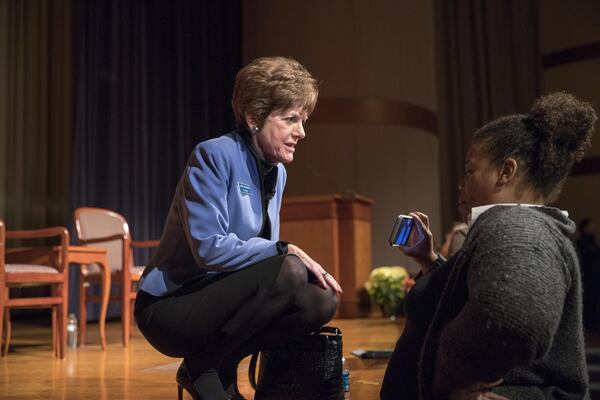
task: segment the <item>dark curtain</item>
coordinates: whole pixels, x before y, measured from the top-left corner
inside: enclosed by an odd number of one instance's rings
[[[435,18],[438,64],[438,99],[442,193],[442,210],[444,230],[448,230],[454,221],[461,220],[457,208],[457,188],[464,171],[464,160],[471,136],[477,128],[499,116],[527,111],[540,90],[541,58],[538,34],[536,0],[459,0],[453,1],[435,0]]]
[[[135,238],[146,239],[159,237],[175,185],[191,150],[196,143],[234,127],[234,122],[229,103],[234,77],[240,66],[240,12],[238,3],[190,0],[172,1],[166,0],[144,1],[74,1],[75,114],[72,201],[73,208],[84,205],[110,208],[123,214],[130,224]]]
[[[239,1],[165,0],[82,0],[74,2],[73,40],[74,76],[74,124],[71,211],[80,206],[109,208],[125,216],[135,240],[159,239],[174,189],[193,146],[198,142],[218,135],[235,127],[230,105],[233,81],[241,62],[241,14]],[[76,294],[72,292],[72,305],[76,303]]]
[[[72,120],[71,59],[71,0],[0,0],[0,219],[4,220],[8,230],[32,229],[68,224],[70,148]],[[46,296],[50,294],[49,287],[27,287],[23,288],[11,288],[11,296]],[[8,246],[26,246],[42,244],[58,244],[58,237],[47,240],[8,240]],[[39,314],[49,314],[48,310],[15,309],[11,312],[11,316]]]
[[[9,230],[41,228],[67,224],[71,131],[71,5],[71,0],[0,0],[0,219],[4,219]],[[19,242],[11,241],[11,246]]]

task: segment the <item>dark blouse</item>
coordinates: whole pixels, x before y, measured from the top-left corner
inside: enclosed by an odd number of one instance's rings
[[[433,318],[435,312],[454,260],[455,256],[444,263],[436,267],[428,273],[417,277],[416,283],[408,293],[405,302],[405,313],[406,317],[404,329],[396,344],[394,351],[388,364],[382,385],[380,396],[381,400],[418,399],[417,366],[421,349],[430,323]]]

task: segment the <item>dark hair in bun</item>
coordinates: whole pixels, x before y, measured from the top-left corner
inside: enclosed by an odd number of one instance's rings
[[[548,203],[556,199],[573,164],[582,158],[585,150],[589,147],[597,116],[591,105],[562,91],[537,98],[528,115],[513,115],[499,118],[485,125],[476,132],[472,142],[481,142],[494,162],[502,162],[510,157],[515,158],[519,163],[520,170],[526,180]]]

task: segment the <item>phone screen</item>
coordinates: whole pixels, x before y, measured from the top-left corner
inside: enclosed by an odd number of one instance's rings
[[[394,246],[404,246],[407,244],[414,222],[412,218],[406,217],[402,217],[399,224],[398,228],[396,231],[391,244]]]

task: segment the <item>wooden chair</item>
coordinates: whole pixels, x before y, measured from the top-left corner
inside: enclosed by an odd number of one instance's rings
[[[60,358],[64,358],[66,343],[66,325],[68,301],[68,257],[69,235],[67,229],[63,227],[56,227],[34,230],[6,231],[4,222],[0,219],[0,341],[5,326],[5,340],[1,355],[6,356],[9,349],[11,334],[10,309],[15,308],[52,308],[52,342],[55,355]],[[60,244],[58,252],[50,247],[32,247],[17,249],[13,252],[6,248],[6,239],[27,239],[44,238],[60,236]],[[27,297],[11,298],[9,289],[13,287],[40,286],[51,285],[51,296],[37,297]]]
[[[108,263],[112,272],[112,283],[119,283],[122,288],[121,296],[110,299],[121,301],[122,338],[123,346],[127,346],[132,335],[133,317],[132,319],[133,303],[136,296],[137,284],[145,266],[135,266],[133,252],[133,248],[148,248],[158,246],[159,240],[141,241],[133,241],[130,236],[129,227],[124,217],[117,213],[106,209],[86,207],[82,207],[75,210],[74,215],[78,241],[82,245],[106,248]],[[99,283],[101,275],[99,268],[95,265],[82,266],[80,272],[80,300],[79,304],[80,318],[80,343],[84,344],[86,333],[86,303],[89,301],[100,302],[99,296],[88,296],[87,289],[94,283]]]

